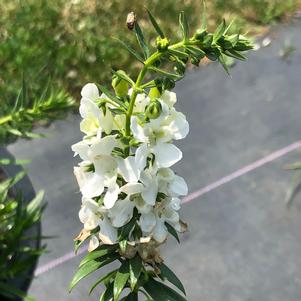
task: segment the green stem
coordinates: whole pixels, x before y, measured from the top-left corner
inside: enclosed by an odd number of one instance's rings
[[[129,105],[126,116],[126,129],[125,127],[126,136],[130,137],[131,133],[130,126],[130,122],[131,116],[132,116],[136,98],[138,94],[138,92],[137,92],[141,87],[145,76],[148,70],[156,60],[157,60],[165,53],[163,52],[158,52],[158,51],[154,53],[144,62],[144,65],[138,76],[134,86],[133,87],[133,91],[131,96]],[[175,49],[183,47],[185,43],[186,42],[182,41],[180,42],[170,46],[169,48],[171,49]]]
[[[6,116],[0,118],[0,125],[1,125],[8,122],[12,120],[12,115],[10,114]]]

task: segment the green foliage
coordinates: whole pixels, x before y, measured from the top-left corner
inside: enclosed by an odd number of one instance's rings
[[[16,196],[12,195],[11,190],[12,186],[20,180],[24,176],[24,172],[20,172],[14,178],[2,180],[0,184],[0,272],[0,298],[4,296],[9,297],[20,297],[27,301],[34,301],[23,292],[11,284],[11,280],[17,277],[24,277],[29,270],[44,250],[44,246],[38,249],[30,247],[22,241],[36,241],[39,237],[28,237],[27,231],[39,222],[44,208],[42,204],[43,192],[38,193],[36,197],[32,201],[27,204],[24,203],[24,199],[20,193]]]
[[[133,137],[130,128],[130,122],[136,98],[139,93],[150,94],[151,102],[146,108],[145,115],[139,117],[142,121],[158,117],[162,108],[156,97],[160,96],[163,90],[173,88],[176,81],[182,79],[189,63],[197,65],[206,57],[213,61],[218,60],[228,70],[223,57],[228,57],[245,60],[244,52],[253,48],[248,39],[237,33],[229,34],[232,23],[228,27],[224,20],[215,31],[210,32],[203,17],[203,26],[195,32],[191,29],[184,10],[179,14],[180,41],[171,43],[169,37],[165,35],[152,13],[148,10],[148,15],[156,33],[160,35],[154,42],[148,43],[137,20],[129,28],[133,31],[141,50],[135,50],[134,56],[142,63],[138,76],[133,79],[124,71],[113,71],[113,87],[115,94],[104,86],[98,85],[99,89],[109,98],[103,98],[99,104],[100,108],[105,101],[113,105],[112,113],[118,109],[118,114],[125,115],[126,131],[117,132],[125,148],[114,149],[123,157],[128,157]],[[159,255],[159,244],[150,238],[147,242],[141,242],[142,234],[138,222],[140,218],[137,208],[135,208],[131,220],[126,224],[118,229],[118,243],[112,246],[103,245],[88,254],[81,262],[70,284],[70,290],[82,279],[103,267],[113,262],[121,262],[119,267],[96,281],[91,288],[90,293],[101,283],[106,287],[99,299],[103,301],[138,300],[138,292],[143,292],[148,300],[161,301],[185,301],[185,290],[183,285],[176,275],[163,263]],[[93,231],[83,231],[76,242],[76,250],[80,244],[91,236]],[[116,89],[122,80],[133,89],[131,95],[125,95],[123,90]],[[165,221],[166,230],[180,243],[176,229]],[[121,42],[129,52],[133,54],[133,50],[125,42]],[[168,287],[164,282],[168,282],[176,288]],[[186,224],[182,223],[183,230]],[[159,200],[163,195],[158,195]]]
[[[281,0],[237,0],[233,1],[215,0],[213,5],[216,11],[220,13],[229,12],[237,14],[240,18],[245,20],[249,22],[266,25],[281,18],[286,16],[291,13],[295,11],[297,7],[300,2],[299,0],[289,0],[285,1]]]
[[[177,22],[176,13],[183,8],[183,1],[178,0],[152,1],[123,1],[119,0],[107,1],[82,0],[76,1],[52,0],[12,0],[0,2],[1,15],[0,22],[0,62],[1,66],[0,85],[0,91],[1,99],[6,99],[13,102],[17,96],[23,72],[27,74],[28,79],[32,84],[33,95],[39,97],[47,83],[49,77],[53,79],[54,88],[73,95],[77,94],[83,83],[92,81],[107,82],[112,68],[127,69],[131,75],[137,75],[139,65],[134,61],[134,57],[129,56],[120,49],[117,40],[111,37],[122,39],[126,21],[120,17],[134,8],[141,21],[141,28],[146,34],[148,43],[156,39],[156,34],[162,37],[172,34],[179,39],[180,33],[177,29]],[[234,26],[244,32],[246,28],[252,31],[257,31],[258,25],[270,23],[293,11],[301,0],[290,0],[286,1],[278,0],[214,0],[206,2],[210,27],[215,27],[225,15],[238,16]],[[190,27],[194,28],[200,23],[197,19],[195,12],[201,10],[201,1],[195,0],[187,0],[185,4],[185,12],[189,19]],[[156,33],[151,28],[145,21],[148,13],[144,11],[144,6],[149,6],[159,19],[164,21],[164,26],[155,27]],[[134,36],[126,42],[124,46],[130,48],[129,45],[134,43]],[[152,18],[152,24],[161,24]]]
[[[18,137],[34,138],[38,136],[32,132],[34,125],[40,122],[45,122],[57,119],[63,117],[68,110],[73,107],[74,102],[70,96],[63,92],[53,91],[49,88],[45,89],[42,95],[38,98],[31,96],[31,92],[27,87],[25,81],[23,81],[23,85],[15,101],[11,102],[6,100],[2,100],[2,105],[0,109],[0,144],[6,144],[12,141]]]

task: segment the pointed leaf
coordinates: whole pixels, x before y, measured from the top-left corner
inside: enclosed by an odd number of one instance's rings
[[[166,226],[168,231],[178,242],[179,244],[180,242],[177,231],[173,228],[175,227],[172,227],[169,223],[165,222],[165,226]]]
[[[89,295],[91,295],[91,294],[96,287],[103,282],[105,284],[110,281],[110,279],[114,278],[117,272],[117,270],[115,270],[102,277],[98,280],[90,287],[89,291]]]
[[[137,21],[135,24],[135,31],[137,39],[138,42],[143,52],[145,60],[146,59],[150,56],[148,55],[150,55],[148,47],[145,41],[145,39],[141,29]]]
[[[95,260],[100,258],[106,255],[108,255],[112,253],[117,249],[117,245],[103,245],[91,252],[87,254],[81,262],[80,261],[79,267],[81,267],[85,264],[86,264],[92,260]]]
[[[150,70],[157,73],[161,74],[168,78],[175,79],[173,80],[178,80],[184,77],[182,76],[177,74],[171,73],[161,69],[154,67],[149,67],[149,71]]]
[[[99,300],[100,301],[112,301],[113,297],[113,281],[106,289],[101,296]]]
[[[241,60],[243,61],[247,59],[246,57],[239,52],[234,50],[235,49],[230,49],[226,51],[225,50],[225,54],[228,56],[232,57],[236,59]]]
[[[226,23],[224,19],[223,19],[222,23],[218,26],[214,34],[214,41],[218,41],[223,35],[226,29]]]
[[[102,93],[103,93],[109,98],[117,104],[123,107],[125,107],[125,104],[123,102],[110,92],[110,90],[104,86],[103,86],[99,84],[97,84],[97,86]]]
[[[187,301],[185,298],[175,291],[169,287],[162,283],[157,281],[152,278],[142,286],[144,287],[144,288],[151,297],[156,301]]]
[[[147,9],[147,12],[151,22],[154,27],[156,31],[162,39],[163,38],[165,37],[163,32],[157,22],[154,17],[150,11],[150,10]]]
[[[230,73],[229,69],[225,60],[225,58],[223,54],[221,54],[218,59],[221,64],[228,75],[230,75]]]
[[[128,45],[128,44],[121,40],[117,38],[113,38],[117,41],[127,50],[139,61],[142,63],[144,63],[144,61],[142,57],[132,48],[129,46]]]
[[[114,288],[113,290],[114,300],[117,301],[125,286],[130,276],[129,269],[129,261],[127,260],[123,262],[116,275],[114,282]]]
[[[140,256],[136,255],[134,258],[130,259],[129,263],[130,265],[130,284],[132,291],[133,291],[137,283],[139,278],[142,271],[143,266],[142,261]]]
[[[159,265],[158,266],[161,272],[161,275],[165,278],[171,283],[173,284],[179,289],[186,295],[185,289],[183,285],[179,279],[172,270],[171,270],[163,263]]]
[[[202,2],[202,6],[203,8],[201,20],[202,20],[201,28],[202,32],[203,30],[207,30],[207,21],[206,14],[207,16],[206,7],[206,1],[204,0]]]
[[[114,255],[116,256],[112,256],[103,261],[92,260],[78,269],[78,270],[74,276],[69,286],[69,293],[74,287],[74,286],[78,284],[78,282],[87,276],[104,266],[114,261],[118,258],[119,258],[119,255]]]
[[[189,28],[187,19],[184,11],[181,11],[179,17],[179,22],[180,26],[183,36],[183,38],[185,41],[189,39]]]

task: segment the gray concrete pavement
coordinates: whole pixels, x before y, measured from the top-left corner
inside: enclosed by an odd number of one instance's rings
[[[290,211],[285,208],[284,197],[291,178],[290,174],[282,169],[284,163],[292,162],[301,158],[301,151],[296,152],[262,167],[183,206],[182,215],[190,226],[190,232],[184,235],[180,247],[171,239],[163,251],[167,262],[183,280],[188,292],[188,301],[296,301],[301,299],[301,199],[300,194]],[[191,192],[206,185],[267,154],[299,140],[301,135],[301,20],[296,23],[276,29],[272,45],[250,54],[248,62],[237,64],[231,71],[232,79],[228,78],[218,65],[213,64],[200,70],[191,72],[177,87],[179,109],[185,112],[190,123],[190,135],[179,144],[184,154],[184,159],[175,169],[187,179]],[[19,158],[28,158],[34,160],[28,167],[29,174],[36,189],[45,189],[48,206],[43,221],[43,235],[59,235],[48,241],[49,252],[41,257],[41,265],[72,250],[72,239],[81,226],[77,216],[80,205],[80,197],[72,172],[72,167],[78,161],[72,157],[70,146],[81,138],[78,116],[69,116],[68,120],[54,123],[49,129],[43,130],[49,137],[33,141],[20,141],[8,148]],[[86,296],[91,279],[82,282],[70,296],[67,292],[67,287],[80,258],[76,258],[40,276],[33,281],[30,293],[41,301],[55,300],[60,301],[99,300],[96,293],[90,299]],[[297,49],[290,57],[290,62],[279,59],[279,52],[288,38]]]

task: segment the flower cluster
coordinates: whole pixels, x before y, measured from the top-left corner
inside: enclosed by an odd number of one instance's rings
[[[81,131],[85,134],[82,141],[73,145],[71,150],[83,160],[74,170],[82,195],[82,205],[79,213],[79,217],[84,226],[84,232],[90,235],[89,251],[93,251],[101,244],[113,244],[118,243],[118,229],[126,225],[135,215],[136,219],[136,226],[127,239],[129,244],[154,243],[159,245],[167,239],[169,225],[179,232],[185,232],[186,226],[180,219],[178,212],[180,208],[180,197],[187,194],[187,185],[184,179],[173,172],[171,167],[182,158],[182,152],[173,144],[174,140],[182,139],[188,134],[189,126],[185,116],[174,108],[177,99],[175,93],[165,90],[162,94],[156,93],[141,93],[137,95],[130,122],[131,136],[127,137],[125,133],[126,117],[122,112],[118,112],[105,94],[100,94],[96,85],[89,83],[83,87],[81,94],[80,112],[82,119],[80,126]],[[133,91],[129,90],[127,95],[131,96]]]

